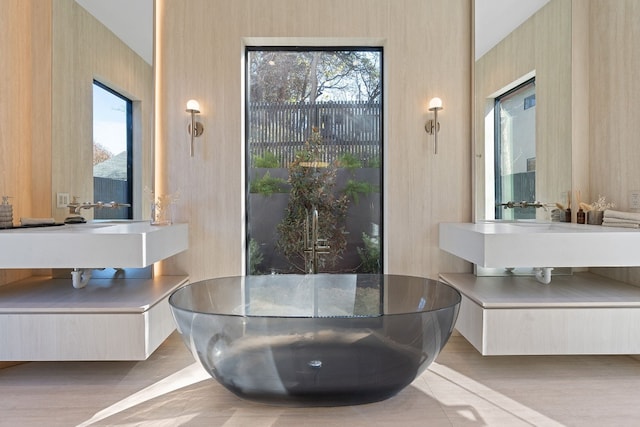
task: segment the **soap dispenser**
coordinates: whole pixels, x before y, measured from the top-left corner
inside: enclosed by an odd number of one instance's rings
[[[0,228],[9,228],[13,227],[13,210],[12,205],[9,204],[9,196],[2,196],[2,202],[0,205]]]

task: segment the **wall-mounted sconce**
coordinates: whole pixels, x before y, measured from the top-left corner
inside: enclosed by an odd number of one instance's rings
[[[198,101],[192,99],[187,102],[186,111],[191,114],[191,121],[188,127],[188,132],[191,136],[190,147],[190,154],[193,158],[194,148],[194,137],[198,137],[202,135],[204,130],[202,123],[195,121],[195,115],[200,113],[200,107]]]
[[[438,121],[438,111],[443,109],[442,101],[439,97],[435,97],[430,100],[428,110],[434,112],[434,118],[427,121],[425,125],[425,131],[429,134],[434,134],[434,154],[437,154],[438,144],[438,133],[440,129],[440,125]]]

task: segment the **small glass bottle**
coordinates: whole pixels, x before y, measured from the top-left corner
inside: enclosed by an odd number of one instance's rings
[[[565,211],[565,222],[571,223],[572,221],[571,209],[569,208],[568,207]]]
[[[580,224],[585,224],[586,222],[586,215],[582,208],[581,207],[577,213],[577,223]]]

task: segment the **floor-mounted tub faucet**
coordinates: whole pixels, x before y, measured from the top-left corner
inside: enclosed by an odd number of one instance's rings
[[[309,230],[309,214],[307,209],[307,217],[305,221],[304,248],[305,258],[305,268],[309,274],[318,274],[318,255],[329,253],[330,246],[327,243],[326,239],[322,239],[318,237],[318,210],[314,205],[311,215],[311,230]],[[308,263],[306,254],[310,255]]]

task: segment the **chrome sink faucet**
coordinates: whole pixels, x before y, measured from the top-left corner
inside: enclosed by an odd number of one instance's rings
[[[113,209],[123,207],[130,207],[131,205],[127,203],[110,202],[108,203],[101,202],[99,201],[95,203],[88,202],[82,203],[78,202],[77,197],[78,196],[74,196],[72,202],[67,205],[69,212],[70,216],[66,217],[64,222],[67,224],[71,224],[84,223],[86,222],[85,218],[80,215],[82,209],[96,209],[109,208]]]
[[[498,206],[502,206],[505,208],[503,209],[514,208],[530,208],[528,207],[535,208],[544,208],[545,206],[543,203],[539,202],[532,202],[522,201],[520,202],[510,201],[505,203],[502,203]]]
[[[77,202],[77,198],[75,196],[73,202],[67,205],[70,214],[74,214],[79,215],[82,209],[89,209],[93,208],[98,209],[105,208],[109,208],[113,209],[123,207],[130,207],[131,205],[127,203],[120,203],[112,201],[113,202],[106,203],[99,201],[94,203],[88,202],[81,203]]]
[[[318,210],[314,205],[311,215],[311,230],[309,230],[309,215],[307,210],[307,217],[305,221],[304,248],[305,258],[305,268],[308,268],[308,274],[318,274],[318,255],[329,253],[330,246],[327,243],[326,239],[322,239],[318,237]],[[307,255],[310,255],[308,263],[306,254]]]

